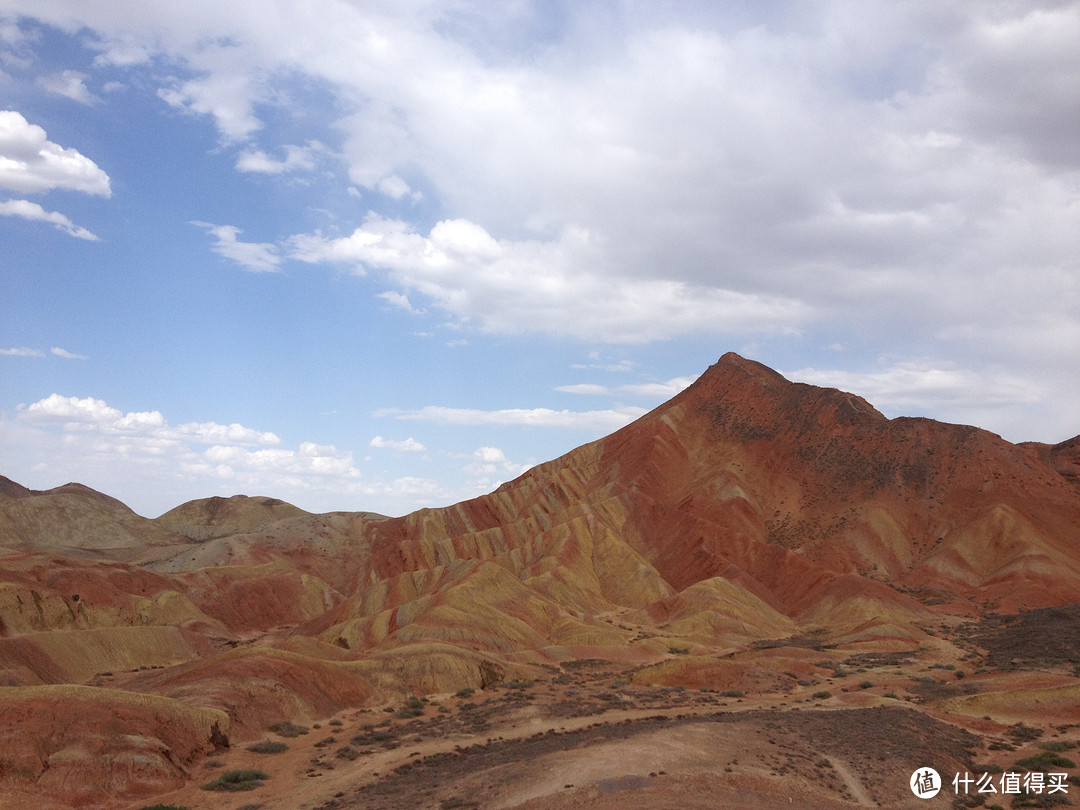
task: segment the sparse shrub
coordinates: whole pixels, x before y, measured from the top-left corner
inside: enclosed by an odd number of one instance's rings
[[[335,754],[337,758],[345,760],[352,761],[358,758],[361,754],[354,748],[347,745],[337,750]]]
[[[438,709],[439,713],[450,713],[451,710],[446,706],[444,705],[440,705]]]
[[[140,810],[190,810],[185,806],[180,806],[160,804],[149,806],[145,806]]]
[[[263,754],[275,754],[282,753],[288,750],[288,745],[282,742],[276,741],[261,741],[250,746],[246,749],[251,752]]]
[[[888,692],[883,695],[883,697],[892,699],[897,700],[899,700],[899,698],[896,694],[892,692]]]
[[[294,738],[308,733],[308,729],[304,727],[295,725],[290,722],[280,722],[269,726],[270,731],[286,738]]]
[[[334,718],[329,721],[329,726],[343,726],[343,721],[337,718]]]
[[[719,693],[721,697],[732,698],[740,698],[745,697],[745,693],[742,690],[732,689],[730,690],[724,690]]]
[[[669,649],[669,654],[686,655],[690,652],[689,648],[680,648],[672,646]]]
[[[1055,741],[1040,743],[1040,747],[1044,750],[1059,753],[1077,748],[1077,743],[1072,741],[1063,741]]]
[[[222,760],[216,758],[208,760],[204,763],[204,768],[211,769],[223,767],[224,763]]]
[[[1044,732],[1041,728],[1028,726],[1022,723],[1019,723],[1008,730],[1008,735],[1018,742],[1032,741],[1042,736]]]
[[[811,686],[813,682],[807,679],[798,679],[797,684],[801,687],[806,687]]]
[[[867,680],[860,682],[859,687],[861,689],[868,689],[874,686],[874,682]]]
[[[832,697],[831,692],[825,690],[816,692],[812,696],[812,698],[822,700],[827,699]]]
[[[1013,767],[1021,767],[1031,771],[1040,771],[1047,772],[1053,768],[1075,768],[1075,762],[1052,751],[1044,751],[1032,756],[1021,759],[1015,763]]]
[[[230,792],[249,791],[261,786],[265,780],[270,776],[261,770],[243,769],[226,771],[216,779],[202,785],[201,789],[209,791]]]
[[[466,687],[458,690],[455,694],[456,697],[464,699],[469,697],[473,695],[475,690]]]

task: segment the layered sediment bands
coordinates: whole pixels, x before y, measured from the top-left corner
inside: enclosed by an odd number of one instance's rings
[[[92,803],[152,796],[181,785],[187,780],[186,766],[197,755],[212,752],[227,744],[231,721],[226,713],[158,696],[69,685],[0,689],[0,709],[5,721],[0,727],[0,749],[4,764],[3,780],[15,786],[33,784],[42,792],[80,807]]]
[[[348,707],[383,705],[408,695],[479,689],[557,669],[572,674],[575,659],[618,663],[635,684],[784,693],[821,678],[824,657],[976,654],[941,638],[942,629],[991,611],[1016,612],[1080,601],[1080,503],[1078,442],[1014,445],[984,430],[918,419],[888,419],[856,395],[790,382],[758,363],[727,354],[684,392],[622,430],[541,465],[483,497],[394,519],[370,513],[309,514],[270,498],[219,498],[187,503],[151,522],[111,499],[75,484],[39,493],[0,478],[0,566],[0,684],[47,690],[66,682],[101,685],[102,689],[43,693],[70,709],[86,702],[88,718],[113,706],[120,726],[57,721],[5,739],[0,776],[86,802],[114,780],[128,796],[183,780],[185,758],[207,747],[206,717],[236,740],[260,737],[274,721],[312,722]],[[145,705],[124,703],[125,696],[167,701],[158,722],[175,715],[180,737],[156,735]],[[949,705],[958,713],[1006,714],[996,703],[972,700]],[[108,735],[150,741],[114,749]],[[36,734],[48,738],[48,751],[30,742]]]

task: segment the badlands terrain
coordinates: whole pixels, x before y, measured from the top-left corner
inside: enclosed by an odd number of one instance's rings
[[[687,390],[624,429],[545,464],[475,500],[392,519],[371,513],[312,514],[268,497],[211,498],[187,503],[155,519],[142,518],[114,499],[76,483],[37,492],[0,477],[0,808],[490,808],[1051,807],[1080,797],[1080,442],[1012,444],[981,429],[916,418],[887,419],[857,395],[790,382],[761,365],[728,353]],[[935,768],[946,784],[935,798],[922,800],[908,787],[913,771]],[[1054,791],[1006,793],[1007,774]],[[951,783],[956,774],[985,779],[959,791]]]

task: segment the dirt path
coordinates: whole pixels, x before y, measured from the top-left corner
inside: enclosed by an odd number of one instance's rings
[[[851,792],[859,806],[876,807],[877,803],[870,797],[859,778],[844,761],[834,756],[829,756],[828,759],[837,773]]]

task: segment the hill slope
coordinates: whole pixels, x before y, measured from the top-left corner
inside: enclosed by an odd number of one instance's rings
[[[267,497],[192,501],[150,522],[116,501],[75,484],[40,493],[0,480],[0,599],[0,683],[23,687],[7,700],[25,700],[20,717],[62,684],[98,685],[143,730],[155,705],[134,699],[151,694],[192,708],[182,757],[191,759],[281,721],[312,722],[349,706],[381,705],[413,693],[434,694],[552,676],[558,684],[591,661],[607,662],[633,688],[688,686],[756,694],[762,702],[793,699],[848,661],[904,663],[913,673],[975,660],[1000,669],[1004,661],[1045,662],[1051,687],[1067,686],[1065,663],[1006,635],[1006,623],[971,630],[990,613],[1029,612],[1080,601],[1080,510],[1075,439],[1058,445],[1012,444],[983,430],[920,419],[887,419],[859,396],[790,382],[761,365],[728,353],[678,396],[620,431],[532,469],[486,496],[397,518],[361,513],[311,514]],[[43,727],[37,736],[0,732],[0,748],[34,764],[3,777],[65,797],[54,781],[40,781],[50,757],[77,757],[99,776],[85,779],[79,801],[98,801],[88,785],[107,784],[112,761],[97,755],[101,747]],[[187,765],[178,761],[145,784],[176,784]],[[953,712],[973,704],[946,690]],[[126,776],[122,782],[133,797],[143,788]]]

